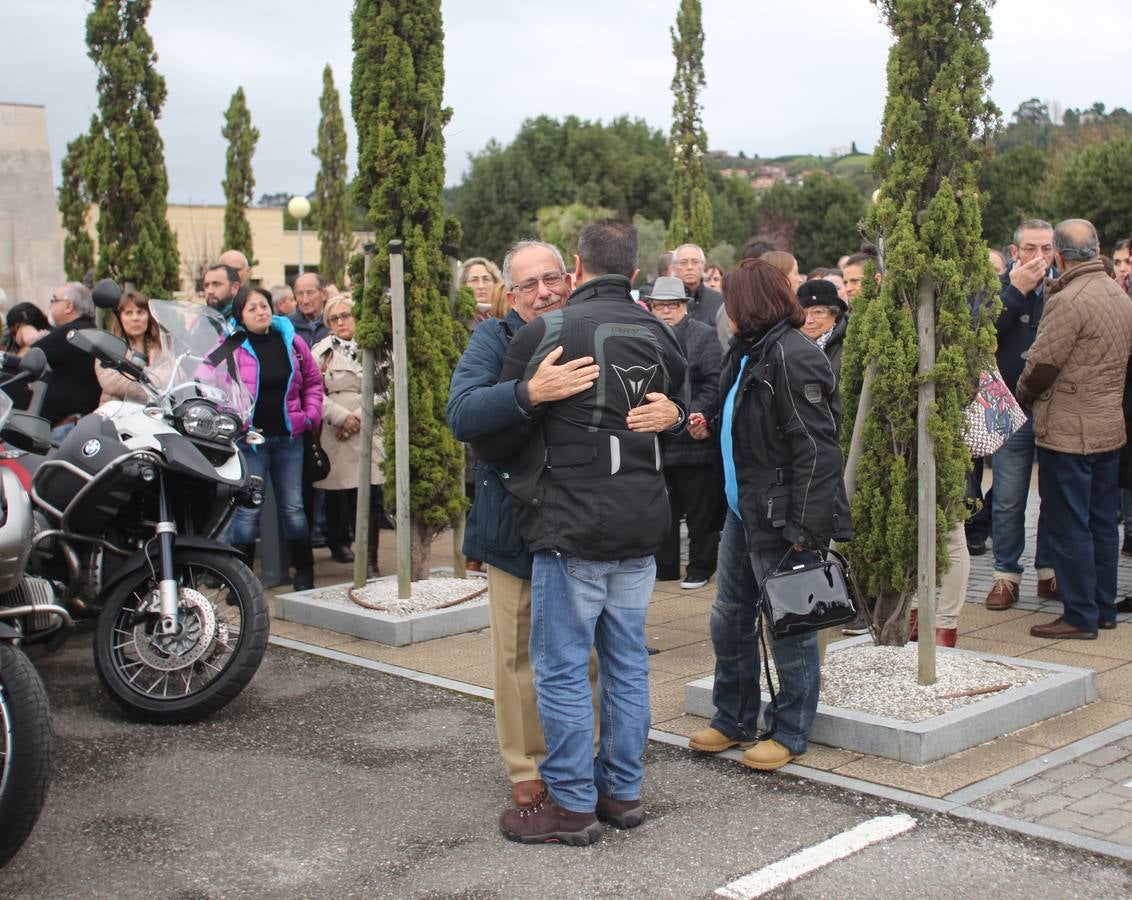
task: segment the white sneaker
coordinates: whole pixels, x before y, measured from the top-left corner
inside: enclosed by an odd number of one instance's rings
[[[708,578],[697,576],[687,576],[681,583],[681,588],[687,590],[691,590],[704,587],[708,583]]]

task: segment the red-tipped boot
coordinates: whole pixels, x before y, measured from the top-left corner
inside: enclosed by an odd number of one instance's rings
[[[935,642],[937,646],[953,648],[956,646],[957,634],[957,628],[946,629],[942,628],[936,628],[936,638]]]

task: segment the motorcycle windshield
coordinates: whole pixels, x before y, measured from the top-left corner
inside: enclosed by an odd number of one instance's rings
[[[235,356],[235,349],[239,341],[227,341],[236,329],[217,312],[207,305],[184,301],[150,300],[149,309],[160,330],[162,351],[145,370],[151,387],[174,410],[191,400],[202,399],[212,402],[220,411],[234,414],[246,425],[251,421],[252,393],[241,379]]]

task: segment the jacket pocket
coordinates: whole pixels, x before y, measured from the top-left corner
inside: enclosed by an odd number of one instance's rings
[[[762,506],[763,517],[769,526],[776,529],[784,527],[787,523],[790,505],[791,487],[788,483],[780,485],[773,485],[766,490]]]
[[[516,557],[525,552],[526,547],[518,528],[512,499],[502,484],[496,470],[480,463],[475,469],[476,481],[476,494],[467,522],[467,530],[481,549],[507,557]]]

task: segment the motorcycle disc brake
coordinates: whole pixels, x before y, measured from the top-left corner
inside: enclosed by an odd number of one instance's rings
[[[134,626],[134,643],[140,659],[150,668],[160,671],[174,671],[192,666],[214,647],[218,633],[222,641],[227,641],[227,623],[219,626],[215,610],[207,598],[197,590],[182,586],[179,595],[179,629],[175,634],[161,635],[147,631],[146,622],[139,623]]]

